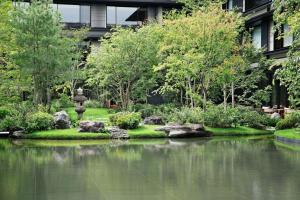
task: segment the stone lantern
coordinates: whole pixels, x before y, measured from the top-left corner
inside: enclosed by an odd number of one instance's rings
[[[78,115],[78,120],[82,119],[82,116],[86,109],[85,110],[84,103],[87,99],[83,94],[83,90],[84,89],[80,88],[78,89],[77,90],[77,94],[73,99],[75,103],[76,108],[75,109],[75,110]]]

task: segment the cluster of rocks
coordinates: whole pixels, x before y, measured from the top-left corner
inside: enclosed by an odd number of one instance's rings
[[[103,122],[87,121],[83,121],[79,123],[79,127],[78,131],[81,132],[87,132],[98,133],[107,131],[110,135],[110,138],[113,139],[129,139],[129,136],[127,130],[121,129],[117,127],[110,127],[106,129],[105,130],[105,126]]]
[[[167,124],[166,126],[155,129],[158,131],[164,131],[169,138],[178,138],[197,137],[206,137],[211,135],[211,133],[205,130],[202,124],[183,124],[185,125],[177,124]]]

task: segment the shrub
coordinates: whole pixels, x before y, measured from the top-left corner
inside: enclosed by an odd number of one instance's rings
[[[256,111],[252,111],[248,110],[249,111],[240,112],[240,116],[239,123],[241,125],[248,126],[248,127],[261,129],[268,125],[268,123],[269,117],[265,115],[261,114]]]
[[[118,128],[127,129],[134,129],[138,128],[139,124],[141,121],[141,114],[136,112],[120,112],[111,116],[110,117],[110,122],[114,125],[120,127]]]
[[[100,108],[101,106],[100,102],[99,102],[95,100],[87,100],[84,104],[86,108]]]
[[[133,104],[135,105],[130,105],[128,110],[132,112],[137,112],[141,113],[141,117],[144,118],[149,117],[153,115],[154,115],[154,114],[156,110],[156,106],[149,104]]]
[[[0,120],[4,119],[5,117],[11,114],[11,112],[9,108],[5,107],[0,107]]]
[[[227,108],[227,110],[225,111],[223,106],[219,105],[219,106],[209,106],[205,112],[203,112],[204,123],[206,126],[218,128],[227,128],[235,126],[237,126],[239,122],[239,114],[238,109],[234,108]]]
[[[189,123],[202,123],[203,121],[203,110],[202,112],[201,108],[195,108],[183,107],[180,109],[176,109],[172,114],[168,114],[168,116],[166,116],[168,122],[174,122],[182,124]]]
[[[299,125],[300,121],[300,112],[294,112],[288,115],[283,119],[282,119],[277,123],[276,128],[276,129],[280,130],[285,129],[295,128]]]
[[[20,130],[24,127],[22,127],[20,122],[19,119],[14,118],[16,117],[10,116],[6,116],[2,121],[1,119],[0,126],[0,131],[7,131],[11,132],[13,131]]]
[[[28,117],[26,125],[26,131],[29,132],[44,130],[48,130],[53,128],[54,122],[53,116],[47,113],[42,112],[38,111],[38,112],[31,114]]]
[[[176,110],[176,106],[173,104],[152,105],[150,104],[136,104],[134,105],[130,105],[129,110],[129,111],[134,112],[139,112],[141,113],[141,117],[144,118],[149,117],[155,115],[162,116],[167,116],[172,113]]]

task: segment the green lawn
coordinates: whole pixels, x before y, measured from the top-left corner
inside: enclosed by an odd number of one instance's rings
[[[291,139],[295,139],[300,140],[300,129],[298,129],[294,128],[296,129],[291,129],[279,130],[275,131],[275,135],[281,137],[283,137]]]
[[[155,131],[156,128],[160,126],[152,125],[145,125],[138,128],[139,129],[128,130],[128,135],[129,133],[130,138],[162,138],[166,137],[166,134],[164,132],[160,131]]]
[[[108,139],[109,135],[105,133],[79,133],[76,128],[71,128],[73,129],[66,129],[60,130],[60,129],[45,131],[40,131],[29,134],[24,135],[24,138],[29,139],[62,139],[60,140],[69,139],[74,139],[78,140],[83,139]],[[154,130],[159,126],[151,125],[146,125],[133,130],[128,130],[128,135],[129,133],[130,138],[134,139],[143,138],[161,138],[165,137],[165,136],[164,132],[156,131]]]
[[[110,117],[109,110],[106,108],[87,108],[85,112],[83,114],[83,120],[95,120],[105,122],[105,123],[109,121],[109,115]],[[63,109],[69,114],[70,118],[75,119],[77,118],[77,114],[74,107],[69,108]]]
[[[273,132],[272,131],[255,129],[254,128],[244,127],[226,128],[217,128],[205,127],[206,130],[212,132],[213,134],[213,136],[242,136],[259,135],[264,135],[273,134]]]

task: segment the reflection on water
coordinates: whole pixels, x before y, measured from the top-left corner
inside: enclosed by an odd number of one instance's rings
[[[164,140],[98,141],[17,141],[0,140],[0,200],[7,200],[103,200],[194,200],[219,200],[295,200],[300,198],[300,152],[288,150],[276,145],[272,139],[260,138],[253,139],[245,138],[218,138],[216,139]]]

